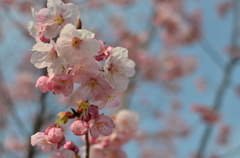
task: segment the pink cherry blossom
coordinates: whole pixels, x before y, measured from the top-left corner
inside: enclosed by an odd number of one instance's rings
[[[37,132],[37,133],[31,136],[31,145],[33,146],[38,145],[36,146],[41,146],[41,148],[44,153],[48,153],[50,152],[52,147],[52,143],[51,143],[45,138],[45,134],[42,132]]]
[[[75,65],[79,63],[80,59],[84,56],[85,57],[92,57],[96,55],[100,49],[100,47],[98,41],[94,39],[95,34],[89,31],[81,29],[82,30],[77,30],[74,25],[70,24],[67,24],[62,30],[60,33],[60,36],[57,41],[57,44],[59,48],[59,53],[64,59],[67,63],[71,65]]]
[[[34,45],[32,51],[36,51],[32,54],[31,59],[31,63],[33,64],[39,69],[47,67],[48,74],[51,78],[52,77],[62,72],[62,66],[66,66],[66,64],[62,57],[60,56],[59,55],[55,46],[54,40],[53,42],[51,39],[50,43],[44,43],[40,42]]]
[[[64,136],[64,134],[63,129],[55,127],[48,127],[46,130],[45,134],[45,138],[50,142],[53,143],[57,143],[61,141]]]
[[[116,114],[115,121],[117,130],[125,133],[132,134],[136,133],[138,130],[138,125],[137,127],[139,119],[139,118],[138,114],[132,111],[126,110],[122,110],[120,111]]]
[[[127,156],[123,150],[121,148],[113,149],[110,147],[103,147],[103,146],[99,144],[95,144],[90,147],[90,158],[127,158]]]
[[[112,89],[108,89],[110,90],[106,91],[106,95],[105,96],[102,100],[94,102],[94,105],[98,106],[98,107],[100,110],[104,108],[105,107],[109,107],[107,108],[114,107],[118,107],[120,104],[120,94],[116,92],[115,93]]]
[[[45,37],[50,39],[56,37],[60,31],[66,24],[70,23],[75,25],[76,24],[78,19],[80,16],[80,14],[77,6],[71,3],[65,4],[60,0],[48,0],[47,7],[40,10],[37,15],[37,21],[39,26],[42,27],[42,35]]]
[[[110,53],[113,48],[112,46],[107,47],[105,46],[105,42],[104,42],[100,40],[98,41],[100,45],[100,51],[98,51],[98,55],[95,56],[95,59],[98,61],[106,60],[110,55]]]
[[[55,94],[61,94],[61,93],[66,97],[70,95],[72,93],[73,89],[73,82],[70,75],[65,72],[62,73],[53,77],[50,82],[51,82],[54,93]]]
[[[89,128],[87,123],[85,121],[79,120],[74,121],[71,125],[70,128],[73,133],[78,136],[83,135],[87,133],[88,129]]]
[[[36,87],[39,87],[42,92],[45,93],[48,91],[52,91],[53,89],[53,88],[50,82],[50,77],[46,76],[42,76],[37,80]]]
[[[102,114],[97,117],[93,119],[92,118],[89,122],[90,130],[91,137],[92,136],[95,140],[99,135],[100,134],[104,136],[107,136],[111,134],[115,125],[111,118],[107,116],[106,116],[103,114]]]
[[[87,73],[91,73],[96,75],[101,74],[101,71],[99,71],[101,68],[101,66],[99,62],[91,58],[82,58],[78,61],[80,62],[72,68],[72,78],[75,83],[83,84],[87,82],[88,78],[86,75]]]
[[[105,91],[106,91],[110,88],[109,85],[102,76],[101,74],[96,76],[96,74],[92,74],[86,74],[86,82],[79,87],[78,91],[79,99],[85,101],[91,97],[92,95],[95,101],[100,100],[105,96]]]
[[[76,158],[75,153],[73,151],[66,149],[61,150],[58,154],[51,155],[49,158]]]
[[[70,150],[74,152],[76,156],[79,152],[79,148],[71,141],[67,141],[64,145],[64,148]]]
[[[128,85],[129,80],[128,77],[132,77],[133,76],[135,72],[134,67],[135,67],[135,63],[132,60],[128,59],[128,50],[124,48],[120,47],[116,47],[111,51],[111,55],[109,57],[106,61],[104,68],[105,74],[105,76],[107,79],[112,88],[116,90],[117,91],[122,92],[126,90]]]
[[[89,114],[94,118],[96,118],[99,114],[98,107],[93,105],[90,105],[88,109]]]

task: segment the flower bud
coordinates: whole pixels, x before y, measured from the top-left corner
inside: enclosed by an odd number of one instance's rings
[[[78,121],[74,121],[71,125],[70,128],[73,133],[78,136],[81,135],[83,135],[87,133],[88,129],[88,124],[84,121],[80,120],[76,120]]]
[[[50,41],[51,40],[46,38],[42,35],[41,34],[40,39],[41,41],[45,43],[49,43]]]
[[[90,115],[94,118],[98,116],[99,114],[98,107],[93,105],[91,105],[90,107],[89,105],[88,111]]]
[[[48,141],[52,143],[57,143],[61,141],[64,136],[63,129],[55,127],[51,127],[53,126],[49,127],[46,129],[45,136]]]
[[[79,148],[71,141],[67,141],[64,145],[64,148],[68,149],[74,152],[76,156],[79,152]]]

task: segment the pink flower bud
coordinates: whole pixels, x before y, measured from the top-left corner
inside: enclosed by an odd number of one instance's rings
[[[78,121],[74,121],[71,125],[70,128],[71,130],[74,134],[80,136],[78,135],[83,135],[87,133],[88,129],[88,124],[84,121],[80,120],[76,120]]]
[[[74,152],[76,156],[79,152],[79,148],[71,141],[67,141],[64,145],[64,148],[68,149]]]
[[[46,129],[45,136],[46,138],[49,142],[54,143],[59,143],[62,139],[64,136],[63,129],[55,127],[49,127]]]
[[[45,43],[51,42],[50,41],[50,39],[45,38],[42,34],[40,37],[40,39],[41,41]]]
[[[90,114],[86,114],[88,115],[85,115],[83,120],[86,122],[87,122],[91,119],[91,115]]]
[[[95,118],[99,115],[98,108],[97,106],[91,105],[90,105],[88,109],[89,114],[94,118]]]
[[[57,144],[57,149],[60,149],[66,142],[66,140],[64,136]]]
[[[49,77],[47,76],[42,76],[37,80],[36,87],[39,87],[42,93],[43,92],[44,93],[48,91],[52,91],[53,89],[49,81]]]

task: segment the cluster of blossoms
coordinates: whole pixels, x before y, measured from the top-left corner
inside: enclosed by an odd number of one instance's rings
[[[90,141],[91,145],[90,150],[90,158],[125,158],[127,157],[125,153],[122,149],[122,146],[130,140],[137,137],[140,133],[138,129],[138,121],[139,117],[138,116],[135,112],[126,110],[120,110],[114,117],[113,115],[113,119],[115,123],[115,128],[112,133],[112,134],[106,137],[99,137],[96,139],[91,138]]]
[[[43,152],[48,153],[53,146],[55,151],[59,152],[58,155],[53,155],[49,158],[65,157],[72,158],[78,155],[78,148],[71,142],[66,142],[62,125],[68,122],[68,119],[77,119],[70,126],[71,131],[78,136],[88,134],[89,130],[92,138],[96,139],[100,135],[107,136],[111,134],[115,125],[113,120],[107,116],[98,112],[105,107],[117,107],[120,103],[119,98],[119,94],[127,89],[129,80],[128,77],[132,77],[135,72],[134,68],[135,64],[132,60],[128,59],[128,50],[121,47],[114,48],[113,46],[106,47],[104,42],[94,39],[94,33],[81,29],[80,13],[77,6],[71,3],[66,4],[59,0],[48,0],[47,7],[42,9],[37,12],[32,8],[32,14],[36,21],[30,22],[28,26],[31,35],[35,38],[37,42],[32,49],[34,52],[31,57],[31,61],[38,69],[47,68],[47,75],[39,78],[36,85],[44,93],[52,90],[54,94],[62,94],[66,97],[73,93],[74,83],[81,84],[77,91],[79,100],[77,109],[72,109],[72,112],[60,112],[58,121],[52,126],[47,128],[45,132],[39,132],[31,137],[32,146],[37,145],[41,146]],[[64,149],[60,151],[61,146],[64,146]]]
[[[183,3],[182,0],[171,0],[167,1],[163,0],[160,0],[155,2],[155,7],[154,24],[162,27],[161,34],[162,37],[165,42],[171,44],[188,44],[193,42],[199,39],[200,38],[201,28],[198,26],[201,26],[201,16],[198,11],[190,15],[185,14],[181,4]]]

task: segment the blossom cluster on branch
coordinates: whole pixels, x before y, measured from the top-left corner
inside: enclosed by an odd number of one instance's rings
[[[71,131],[78,136],[88,134],[88,130],[92,138],[97,139],[100,135],[109,136],[113,131],[115,124],[113,119],[107,116],[98,112],[105,107],[116,107],[120,105],[119,94],[126,90],[129,82],[128,77],[132,77],[135,72],[134,68],[135,64],[132,60],[128,59],[128,50],[121,47],[105,46],[105,43],[100,40],[99,41],[94,38],[95,34],[87,30],[81,29],[80,13],[78,8],[75,4],[69,3],[65,4],[60,0],[48,0],[47,7],[36,11],[32,8],[32,13],[35,21],[31,21],[28,25],[30,34],[35,38],[37,43],[32,48],[33,53],[31,57],[31,62],[37,69],[47,68],[47,75],[39,78],[36,85],[44,93],[52,90],[54,94],[62,94],[66,97],[72,94],[75,83],[80,85],[77,91],[78,95],[77,109],[72,109],[72,112],[60,112],[58,120],[54,125],[47,128],[45,132],[39,132],[31,136],[31,144],[41,146],[42,151],[46,153],[50,152],[52,147],[59,154],[53,155],[49,158],[73,158],[78,157],[79,148],[71,142],[66,142],[62,125],[67,123],[69,119],[76,119],[70,126]],[[64,146],[63,150],[59,149]]]

